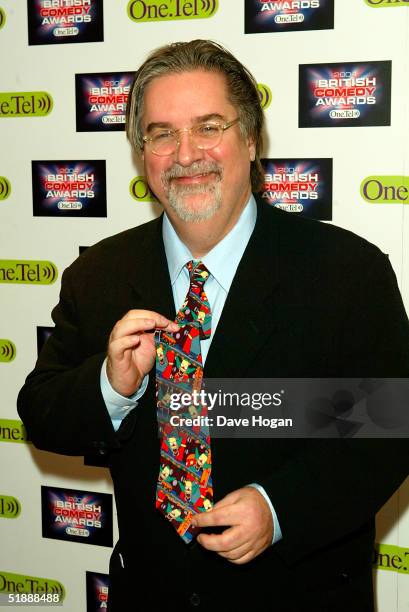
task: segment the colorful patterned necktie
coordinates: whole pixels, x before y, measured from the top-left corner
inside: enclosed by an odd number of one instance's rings
[[[210,306],[204,291],[204,284],[210,275],[203,263],[190,261],[187,266],[190,278],[190,286],[184,302],[176,315],[176,321],[180,327],[179,331],[172,333],[156,331],[155,335],[156,355],[157,411],[159,434],[162,440],[160,455],[160,467],[156,495],[156,506],[172,524],[185,542],[189,543],[199,531],[191,525],[192,515],[212,509],[213,503],[213,492],[211,476],[211,455],[209,429],[206,422],[207,406],[200,402],[199,395],[202,386],[203,370],[200,341],[211,336],[211,315]],[[182,396],[184,400],[183,407],[175,411],[175,402],[180,403]]]

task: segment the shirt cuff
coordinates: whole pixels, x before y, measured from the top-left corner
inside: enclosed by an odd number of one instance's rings
[[[101,392],[115,431],[119,429],[122,421],[129,413],[132,410],[137,406],[138,400],[142,397],[146,390],[150,376],[146,374],[139,388],[132,396],[128,397],[122,396],[113,389],[108,379],[106,368],[106,358],[102,365],[100,377],[100,382]]]
[[[246,486],[255,487],[261,494],[264,498],[268,504],[272,514],[273,518],[274,532],[273,534],[272,545],[276,543],[282,539],[282,534],[280,526],[277,515],[269,497],[266,492],[264,488],[260,485],[256,483],[252,483]]]

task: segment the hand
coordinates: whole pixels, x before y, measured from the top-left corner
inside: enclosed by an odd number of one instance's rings
[[[109,337],[107,363],[107,375],[110,383],[114,390],[126,397],[132,395],[140,386],[145,375],[152,369],[155,359],[154,332],[156,328],[171,332],[177,331],[179,326],[165,317],[153,311],[145,310],[130,310],[123,318],[116,323]]]
[[[208,550],[215,551],[221,556],[236,564],[244,564],[255,558],[271,545],[273,537],[274,528],[272,515],[269,505],[260,492],[253,487],[244,487],[231,493],[215,504],[212,510],[195,515],[192,523],[199,527],[228,526],[221,534],[200,534],[197,539],[200,544]]]

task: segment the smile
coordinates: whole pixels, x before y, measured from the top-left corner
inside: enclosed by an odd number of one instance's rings
[[[203,173],[192,175],[183,176],[175,177],[171,180],[179,184],[200,184],[212,179],[216,178],[216,175],[213,171],[208,173]]]

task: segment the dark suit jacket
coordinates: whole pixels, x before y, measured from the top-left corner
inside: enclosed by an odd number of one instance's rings
[[[216,439],[212,441],[215,500],[253,481],[265,487],[277,511],[284,538],[252,562],[239,567],[196,545],[187,547],[154,507],[160,443],[157,434],[153,375],[148,389],[137,408],[125,419],[115,434],[100,391],[100,372],[111,327],[131,308],[149,308],[172,318],[175,312],[161,233],[161,218],[107,239],[89,249],[64,272],[60,301],[52,313],[56,326],[19,396],[18,410],[36,447],[65,454],[101,453],[109,457],[117,504],[120,539],[111,561],[110,611],[123,612],[135,600],[140,602],[139,610],[154,610],[162,602],[180,609],[214,610],[228,608],[298,612],[302,610],[364,612],[372,609],[371,565],[374,515],[408,474],[409,444],[403,440],[288,440]],[[233,282],[204,367],[206,377],[407,377],[409,372],[409,328],[394,274],[386,256],[374,246],[342,229],[293,216],[259,202],[256,226]],[[119,551],[126,565],[124,570],[119,563]]]

